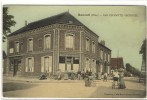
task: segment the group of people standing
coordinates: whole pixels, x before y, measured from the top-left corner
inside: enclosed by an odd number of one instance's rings
[[[116,83],[113,83],[118,85],[119,83],[119,88],[121,89],[125,89],[126,87],[124,79],[124,71],[122,70],[118,71],[116,68],[112,74],[113,76],[113,81]]]

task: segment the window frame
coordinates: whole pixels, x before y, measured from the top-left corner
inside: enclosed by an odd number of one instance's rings
[[[96,48],[96,44],[93,40],[92,42],[92,53],[95,53]]]
[[[86,45],[85,48],[86,46],[86,51],[90,51],[90,38],[86,37]],[[88,41],[87,42],[87,40],[88,40]]]
[[[44,50],[48,50],[51,49],[51,34],[45,34],[44,37]],[[48,49],[46,45],[47,43],[46,42],[46,38],[45,40],[46,36],[49,36],[49,44],[48,47],[49,45]]]
[[[72,33],[69,32],[65,34],[65,44],[65,49],[74,49],[75,47],[75,35],[76,34]],[[68,42],[69,43],[69,41],[67,42],[67,38],[66,36],[68,36],[69,35],[73,37],[73,41],[72,44],[73,42],[72,47],[68,47],[67,47],[67,44]],[[68,43],[68,46],[70,45]]]
[[[20,52],[20,44],[19,41],[15,41],[15,52],[18,53]],[[17,45],[18,42],[18,45]],[[17,46],[19,46],[17,47]]]
[[[32,52],[33,50],[33,38],[28,38],[28,40],[27,44],[28,42],[27,46],[27,50],[28,52]],[[32,46],[30,50],[30,47],[30,40],[32,40]]]

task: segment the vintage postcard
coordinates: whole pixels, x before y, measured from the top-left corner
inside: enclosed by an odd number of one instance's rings
[[[115,5],[102,6],[96,5],[91,6],[85,5],[78,5],[70,6],[66,5],[62,6],[56,5],[53,6],[49,5],[3,5],[3,84],[3,98],[146,98],[146,26],[146,6],[138,5],[125,6]]]

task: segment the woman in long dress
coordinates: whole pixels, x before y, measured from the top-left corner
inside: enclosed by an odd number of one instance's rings
[[[120,89],[125,89],[126,88],[124,78],[124,73],[125,72],[121,71],[119,73],[119,79],[120,85]]]

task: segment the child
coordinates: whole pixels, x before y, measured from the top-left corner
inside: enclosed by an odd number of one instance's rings
[[[105,71],[104,76],[104,77],[103,81],[107,81],[107,73]]]

